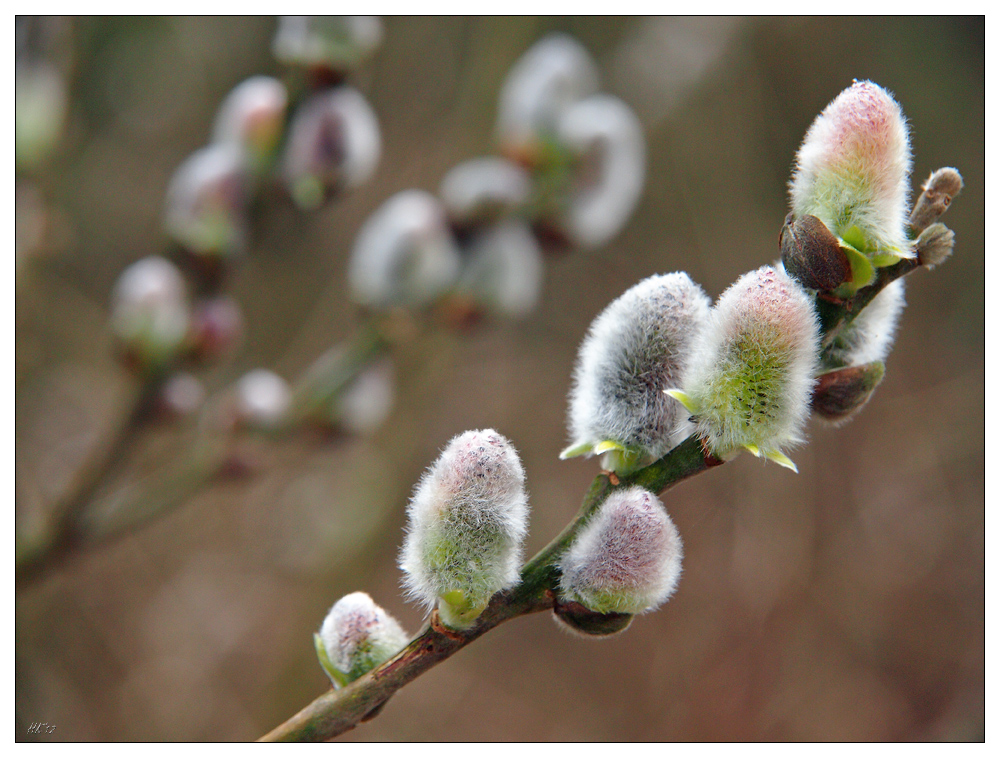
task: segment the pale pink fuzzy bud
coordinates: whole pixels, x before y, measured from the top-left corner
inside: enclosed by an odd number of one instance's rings
[[[493,430],[468,431],[453,439],[417,485],[408,508],[409,524],[400,557],[400,566],[405,573],[405,585],[410,596],[431,608],[437,603],[441,621],[455,629],[471,626],[496,592],[512,587],[518,582],[522,543],[527,531],[528,510],[524,471],[516,451],[507,439]]]
[[[646,145],[641,125],[632,110],[618,98],[601,94],[580,101],[567,108],[558,121],[556,130],[557,140],[577,159],[567,207],[559,222],[571,241],[586,248],[603,244],[620,231],[636,207],[645,182]]]
[[[211,255],[228,256],[244,251],[246,236],[246,176],[242,150],[233,144],[217,143],[201,149],[189,156],[175,172],[167,189],[165,208],[165,227],[168,234],[178,243],[195,255]]]
[[[224,99],[217,112],[212,132],[212,141],[234,144],[243,150],[252,170],[257,173],[266,166],[267,159],[276,147],[282,134],[288,98],[284,84],[275,78],[266,76],[253,76],[236,86]]]
[[[561,573],[560,587],[564,597],[580,603],[594,612],[638,614],[655,609],[669,598],[679,583],[683,550],[680,535],[655,494],[639,487],[613,491],[578,534],[558,565]]]
[[[349,261],[348,278],[354,300],[364,306],[381,309],[398,306],[421,307],[431,303],[455,283],[460,267],[459,252],[440,202],[426,191],[408,190],[392,196],[368,218],[358,233]]]
[[[911,164],[908,128],[899,105],[887,91],[870,81],[856,81],[828,105],[812,124],[798,153],[790,190],[792,211],[798,217],[808,214],[816,216],[837,236],[873,259],[880,253],[901,257],[912,257],[907,237],[909,175]]]
[[[516,211],[526,203],[531,191],[531,183],[527,172],[519,166],[502,158],[479,158],[466,161],[456,166],[447,173],[441,183],[439,194],[449,218],[453,223],[464,226],[479,223],[488,223]]]
[[[522,55],[509,71],[500,94],[498,120],[496,129],[499,141],[512,154],[529,157],[540,148],[542,138],[555,132],[557,121],[565,109],[576,101],[596,93],[599,88],[599,76],[596,65],[586,49],[570,36],[562,33],[553,33],[543,38]]]
[[[713,455],[726,459],[741,447],[795,468],[780,450],[801,441],[818,363],[819,329],[811,298],[804,289],[784,272],[767,266],[744,275],[720,296],[699,339],[693,357],[682,381],[683,393],[672,393],[694,414],[697,431]]]
[[[824,363],[827,368],[839,368],[886,360],[894,341],[898,321],[905,306],[905,285],[903,279],[897,279],[886,287],[836,336],[824,354]]]
[[[542,254],[535,237],[527,226],[521,221],[508,220],[491,227],[473,237],[466,248],[466,257],[457,291],[468,296],[494,313],[515,318],[523,318],[533,311],[540,297],[544,273]]]
[[[177,356],[187,337],[190,316],[184,280],[176,266],[160,256],[150,256],[130,265],[120,275],[111,294],[111,323],[113,331],[129,358],[137,362],[141,369],[155,368],[168,362]]]
[[[579,352],[570,398],[569,425],[573,444],[562,457],[606,451],[603,465],[622,474],[660,458],[688,435],[691,426],[686,423],[689,414],[662,391],[678,385],[689,362],[697,334],[709,316],[711,305],[708,295],[683,272],[648,277],[617,298],[594,320]]]
[[[361,93],[349,86],[341,86],[314,95],[299,107],[291,121],[283,159],[282,176],[296,202],[303,208],[314,209],[333,191],[354,187],[367,181],[376,169],[381,151],[381,137],[377,116]]]
[[[321,662],[335,686],[339,687],[358,678],[388,660],[405,647],[410,639],[396,619],[375,603],[366,592],[354,592],[338,600],[330,609],[317,636],[317,651],[320,655]]]
[[[251,427],[264,428],[274,427],[281,421],[289,405],[291,395],[288,383],[275,373],[265,369],[255,369],[244,375],[236,384],[236,416],[241,423]]]
[[[374,16],[284,16],[279,18],[278,28],[272,46],[272,51],[276,59],[283,63],[311,68],[326,68],[341,74],[347,73],[368,59],[381,43],[383,31],[380,19]]]

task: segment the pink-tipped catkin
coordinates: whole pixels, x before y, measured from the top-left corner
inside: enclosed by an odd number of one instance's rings
[[[856,81],[828,105],[812,124],[798,153],[790,190],[792,211],[796,216],[813,215],[823,221],[832,232],[871,257],[878,252],[904,257],[912,257],[906,234],[909,181],[911,162],[908,128],[899,105],[889,92],[871,81]]]
[[[743,446],[763,454],[780,453],[781,448],[801,442],[818,360],[819,328],[810,295],[783,271],[766,266],[744,275],[719,297],[682,383],[699,433],[712,453],[724,459]]]
[[[240,83],[224,99],[217,112],[212,131],[212,142],[233,143],[242,149],[251,169],[256,173],[265,167],[267,159],[276,147],[282,133],[288,97],[285,85],[277,79],[267,76],[253,76]]]
[[[416,488],[408,509],[409,523],[400,558],[409,595],[429,607],[437,604],[442,621],[455,629],[471,625],[495,592],[514,586],[518,581],[522,543],[527,531],[528,508],[523,469],[516,451],[508,440],[493,430],[468,431],[453,439],[426,473]]]
[[[336,685],[339,673],[346,682],[353,681],[392,657],[406,645],[409,637],[393,616],[374,603],[371,597],[363,592],[354,592],[343,597],[331,607],[320,629],[319,636],[329,663],[337,670],[330,675]]]
[[[581,531],[560,561],[561,579],[560,586],[564,597],[598,613],[617,613],[636,614],[655,609],[669,598],[679,582],[683,550],[680,535],[656,496],[642,487],[612,492]]]

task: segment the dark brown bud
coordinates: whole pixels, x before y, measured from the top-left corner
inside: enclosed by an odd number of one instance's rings
[[[795,221],[790,213],[786,218],[780,234],[781,259],[787,273],[806,288],[821,291],[831,291],[852,278],[850,263],[837,238],[820,219],[811,215],[805,215]]]
[[[948,208],[953,198],[957,196],[963,187],[963,179],[955,168],[945,167],[933,172],[923,186],[923,191],[915,203],[909,221],[911,228],[918,234],[938,220]]]
[[[631,624],[633,614],[618,613],[600,614],[588,609],[580,603],[557,599],[553,610],[556,621],[572,632],[584,636],[606,636],[616,634],[625,630]]]
[[[885,367],[881,360],[866,364],[838,369],[821,374],[817,379],[812,398],[812,409],[829,421],[839,422],[845,421],[867,403],[876,388],[884,377]]]

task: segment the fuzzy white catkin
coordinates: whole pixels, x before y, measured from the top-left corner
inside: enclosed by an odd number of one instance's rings
[[[557,138],[585,164],[592,163],[592,171],[582,171],[587,177],[572,194],[563,223],[571,239],[577,244],[587,247],[599,246],[619,232],[634,210],[644,187],[646,168],[646,146],[641,124],[631,109],[622,100],[609,95],[599,94],[580,101],[567,108],[558,121]]]
[[[611,441],[640,452],[646,463],[661,457],[685,437],[690,428],[686,423],[689,413],[662,391],[678,384],[687,365],[695,338],[709,316],[712,304],[704,291],[683,272],[652,276],[638,283],[610,304],[593,322],[580,348],[569,405],[569,432],[574,446]]]
[[[392,361],[386,357],[365,368],[335,399],[333,411],[335,419],[340,426],[350,432],[364,435],[373,433],[385,422],[391,411],[395,396],[395,375]]]
[[[366,220],[358,234],[349,260],[348,277],[353,297],[359,304],[374,308],[390,308],[396,306],[421,306],[429,304],[454,284],[460,269],[460,256],[440,203],[435,197],[421,190],[406,190],[391,197]]]
[[[267,76],[253,76],[240,83],[225,98],[217,111],[212,132],[212,141],[233,143],[250,152],[265,152],[274,146],[280,136],[287,102],[287,92],[284,84],[275,78]]]
[[[309,207],[317,205],[322,196],[322,189],[352,188],[367,181],[375,171],[381,154],[381,136],[377,116],[361,93],[350,86],[341,86],[313,95],[297,109],[291,121],[282,164],[282,176],[299,203]]]
[[[278,28],[272,44],[272,51],[276,59],[282,63],[312,67],[328,66],[340,71],[348,71],[368,58],[380,45],[383,35],[382,21],[376,16],[283,16],[278,18]]]
[[[160,256],[149,256],[130,265],[120,275],[111,294],[111,326],[116,336],[124,346],[143,361],[159,362],[175,354],[186,338],[190,322],[190,316],[184,279],[175,265]]]
[[[798,153],[790,190],[792,212],[797,216],[809,214],[819,217],[836,236],[844,238],[855,225],[865,238],[863,253],[889,252],[901,257],[913,257],[906,235],[911,158],[908,129],[900,107],[890,93],[871,81],[857,81],[833,100],[813,122]]]
[[[543,38],[522,55],[509,71],[499,96],[499,110],[496,131],[501,144],[516,151],[533,145],[542,134],[553,132],[558,118],[567,107],[576,101],[596,93],[600,85],[596,64],[583,46],[569,35],[555,32]]]
[[[700,337],[695,353],[682,382],[696,416],[697,431],[714,454],[724,459],[741,447],[758,448],[761,454],[779,453],[783,447],[801,442],[818,360],[819,328],[811,299],[804,289],[782,271],[766,266],[744,275],[720,296]]]
[[[459,164],[450,170],[442,180],[439,193],[449,218],[458,223],[466,223],[493,219],[508,214],[526,203],[531,191],[531,181],[527,172],[519,166],[505,159],[489,157],[469,160]]]
[[[544,262],[537,240],[523,221],[507,220],[494,225],[476,235],[470,242],[466,251],[466,259],[457,289],[483,305],[489,310],[504,316],[523,318],[533,311],[540,298],[544,274]]]
[[[524,471],[516,451],[508,440],[492,429],[466,432],[452,439],[418,484],[408,507],[408,526],[400,558],[400,566],[405,574],[404,583],[410,597],[431,608],[437,603],[444,623],[457,628],[471,624],[495,593],[513,586],[518,582],[522,543],[527,531],[528,510]]]
[[[354,592],[343,597],[332,606],[322,624],[319,635],[330,662],[349,682],[356,679],[386,661],[402,649],[408,641],[408,636],[396,619],[375,603],[369,595],[363,592]]]
[[[860,365],[874,361],[884,361],[891,350],[899,318],[905,306],[905,288],[903,279],[897,279],[882,290],[834,340],[825,357],[828,368],[835,368]]]
[[[245,226],[246,176],[243,150],[232,143],[214,143],[191,154],[176,170],[167,188],[165,203],[165,229],[170,237],[194,253],[230,255],[241,252],[245,246],[246,230]]]
[[[612,492],[580,532],[560,561],[561,578],[560,586],[564,596],[598,613],[622,613],[635,614],[653,610],[667,600],[676,588],[680,577],[683,549],[679,533],[656,496],[640,486]]]
[[[289,405],[291,394],[288,384],[282,377],[266,369],[255,369],[244,375],[236,384],[236,411],[240,420],[251,426],[266,428],[278,424]]]

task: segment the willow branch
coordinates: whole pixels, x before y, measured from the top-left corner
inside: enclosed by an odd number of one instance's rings
[[[613,474],[601,473],[593,481],[576,516],[555,538],[522,568],[519,584],[512,589],[496,594],[472,628],[460,632],[440,626],[436,610],[422,631],[395,657],[343,688],[326,692],[278,727],[262,737],[260,741],[319,741],[332,739],[376,715],[393,694],[418,676],[455,653],[501,623],[516,617],[552,609],[558,596],[559,576],[558,561],[577,533],[610,494],[617,489],[638,485],[661,493],[684,480],[722,462],[704,452],[700,440],[692,436],[658,461],[628,477],[620,479]]]

